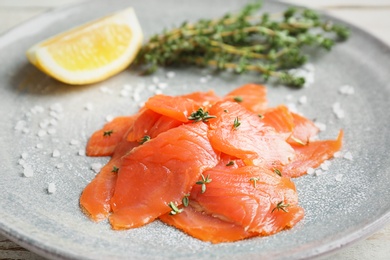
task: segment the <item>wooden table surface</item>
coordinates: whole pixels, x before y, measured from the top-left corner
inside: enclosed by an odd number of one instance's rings
[[[289,0],[285,0],[288,2],[322,10],[328,13],[351,23],[368,31],[390,45],[390,0]],[[9,29],[52,8],[58,8],[65,5],[82,2],[81,0],[0,0],[0,35]],[[325,258],[330,259],[362,260],[369,259],[390,259],[390,222],[387,226],[367,238],[337,252],[336,254]],[[43,258],[23,248],[0,235],[0,259],[20,259],[24,260],[31,259],[43,259]]]

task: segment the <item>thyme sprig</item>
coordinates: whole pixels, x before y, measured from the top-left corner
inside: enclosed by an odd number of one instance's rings
[[[279,202],[278,202],[275,208],[272,208],[274,209],[270,212],[272,213],[276,210],[278,211],[283,210],[281,211],[287,212],[287,209],[286,208],[290,206],[289,204],[285,204],[283,203],[285,202],[281,201]]]
[[[237,13],[233,14],[229,13],[217,19],[203,19],[193,23],[185,22],[179,27],[152,36],[142,48],[136,60],[137,64],[146,65],[148,72],[154,72],[159,66],[180,65],[184,64],[210,67],[220,70],[231,70],[239,74],[252,71],[260,74],[265,81],[272,78],[284,84],[299,87],[303,86],[305,79],[295,75],[290,69],[299,67],[309,59],[302,48],[306,46],[312,46],[330,50],[337,41],[347,40],[349,33],[349,29],[341,25],[323,19],[314,10],[290,7],[281,14],[260,13],[261,1],[256,1],[245,6]]]
[[[201,192],[202,194],[205,193],[206,189],[206,184],[209,184],[212,180],[208,174],[206,177],[202,174],[201,175],[201,180],[197,181],[196,184],[201,185]]]
[[[175,215],[180,213],[184,210],[183,209],[179,209],[174,202],[170,201],[172,202],[169,202],[168,206],[172,209],[171,210],[169,214],[171,215]]]
[[[216,116],[210,115],[209,116],[209,112],[203,110],[203,108],[200,108],[196,111],[191,113],[191,115],[187,118],[190,120],[194,120],[192,121],[197,122],[201,121],[206,122],[210,119],[212,118],[216,118]]]

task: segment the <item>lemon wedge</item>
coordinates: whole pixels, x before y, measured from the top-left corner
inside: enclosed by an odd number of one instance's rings
[[[130,65],[135,58],[142,44],[143,38],[142,30],[133,8],[129,8],[62,33],[37,44],[30,48],[27,52],[27,56],[30,62],[42,71],[56,79],[65,83],[76,85],[95,83],[106,79],[122,71]]]

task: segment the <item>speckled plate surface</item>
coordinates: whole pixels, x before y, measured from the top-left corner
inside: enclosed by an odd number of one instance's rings
[[[13,240],[46,257],[62,259],[260,259],[308,258],[330,253],[372,233],[385,224],[390,219],[390,159],[388,151],[390,144],[390,83],[390,48],[366,33],[352,27],[352,38],[347,42],[336,46],[332,52],[319,54],[312,60],[315,82],[308,87],[300,90],[269,86],[269,97],[273,105],[286,102],[286,96],[303,114],[327,125],[326,131],[321,133],[321,138],[335,138],[340,128],[345,130],[344,154],[350,152],[354,159],[336,158],[324,175],[306,176],[296,180],[301,205],[306,209],[306,218],[292,229],[270,237],[251,239],[235,243],[214,245],[198,241],[157,221],[142,228],[126,231],[112,231],[108,223],[93,223],[78,209],[79,194],[96,173],[90,169],[93,163],[106,163],[107,158],[89,158],[82,155],[88,136],[104,124],[109,117],[132,114],[159,86],[165,94],[177,94],[214,88],[220,95],[244,83],[256,81],[252,76],[233,76],[227,73],[216,75],[202,69],[174,69],[175,77],[166,77],[168,70],[160,70],[154,76],[142,77],[128,70],[100,84],[81,87],[66,86],[46,76],[28,63],[24,53],[31,45],[61,31],[128,6],[135,8],[145,34],[149,35],[187,20],[218,16],[228,11],[238,10],[244,2],[231,0],[186,0],[148,1],[134,0],[90,2],[46,13],[0,36],[0,53],[2,64],[0,68],[0,172],[0,232]],[[286,6],[276,2],[267,2],[263,10],[282,11]],[[332,105],[338,102],[346,117],[338,119],[332,111]],[[345,85],[353,86],[353,95],[340,94],[339,89]],[[47,194],[48,183],[56,184],[56,193]],[[28,179],[22,174],[26,167],[34,175]],[[307,103],[298,102],[303,95],[307,97]]]

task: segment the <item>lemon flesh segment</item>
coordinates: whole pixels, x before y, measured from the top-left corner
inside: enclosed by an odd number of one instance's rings
[[[128,67],[135,58],[142,44],[143,36],[140,25],[133,9],[129,8],[112,15],[76,28],[51,38],[34,46],[28,50],[27,55],[31,63],[44,72],[60,81],[70,84],[80,85],[93,83],[101,81],[118,73]]]

